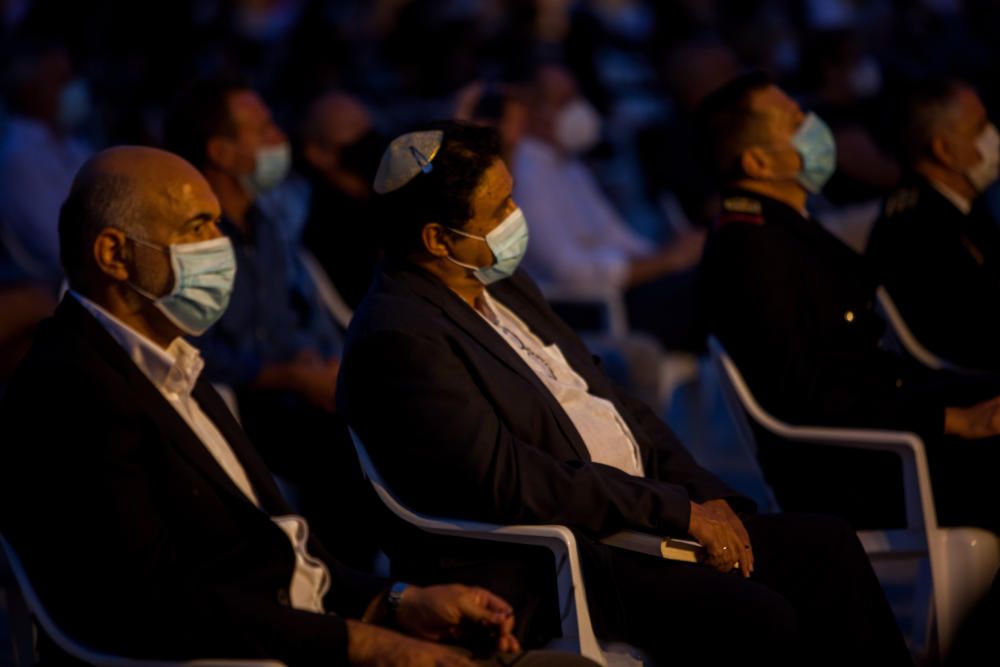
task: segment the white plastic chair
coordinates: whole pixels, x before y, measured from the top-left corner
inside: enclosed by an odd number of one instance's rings
[[[315,256],[305,249],[300,249],[299,254],[305,268],[317,291],[321,301],[335,321],[343,330],[347,329],[353,316],[353,311],[344,300]]]
[[[709,347],[731,415],[745,444],[756,451],[755,440],[749,419],[770,433],[790,442],[893,452],[902,459],[906,517],[905,529],[859,531],[858,536],[872,560],[881,559],[921,558],[929,561],[930,577],[926,591],[917,591],[917,605],[926,616],[923,641],[913,641],[913,648],[925,652],[932,639],[936,639],[939,653],[945,656],[962,618],[989,588],[1000,564],[1000,538],[992,532],[974,527],[938,528],[924,444],[914,433],[869,429],[792,426],[775,418],[762,408],[752,394],[738,369],[717,339],[713,337],[709,341]]]
[[[640,652],[630,646],[618,644],[608,645],[604,651],[593,632],[575,537],[567,527],[558,525],[499,525],[473,521],[431,517],[414,512],[401,503],[387,487],[372,462],[361,440],[352,429],[351,434],[363,472],[374,488],[380,499],[392,513],[406,523],[428,533],[484,540],[541,546],[552,551],[556,564],[562,635],[550,645],[551,649],[577,653],[603,666],[620,667],[641,665]],[[602,540],[604,544],[657,557],[663,557],[661,551],[662,537],[628,531],[621,531]]]
[[[0,534],[0,546],[14,575],[17,584],[31,614],[48,636],[66,653],[83,662],[100,667],[284,667],[284,663],[274,660],[215,659],[184,661],[138,660],[100,653],[81,644],[62,631],[48,614],[37,595],[17,554],[7,540]]]
[[[936,355],[923,345],[916,337],[906,323],[888,292],[884,286],[879,286],[876,291],[877,300],[880,313],[889,325],[887,330],[889,346],[897,351],[907,354],[921,364],[933,370],[948,370],[964,373],[975,373],[975,371],[963,368]]]

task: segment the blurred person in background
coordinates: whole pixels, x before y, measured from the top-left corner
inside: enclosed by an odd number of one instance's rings
[[[91,153],[91,149],[72,134],[89,117],[89,91],[84,79],[76,77],[67,50],[55,42],[27,41],[15,46],[9,58],[4,80],[4,99],[8,114],[0,126],[0,314],[0,395],[15,365],[28,349],[35,325],[55,309],[57,292],[63,277],[59,254],[58,233],[59,207],[78,169]]]
[[[75,75],[68,51],[58,44],[37,42],[19,45],[11,59],[5,77],[5,100],[10,113],[0,140],[0,242],[8,272],[16,269],[27,279],[56,288],[62,280],[57,231],[59,205],[69,188],[75,173],[92,152],[89,146],[72,135],[90,114],[90,99],[86,80]]]
[[[1000,370],[1000,230],[980,196],[1000,176],[1000,136],[977,92],[965,82],[949,79],[921,83],[910,94],[901,126],[902,144],[909,172],[905,183],[887,198],[880,218],[876,223],[866,250],[879,278],[917,339],[934,353],[966,368]]]
[[[301,131],[301,156],[311,187],[308,218],[302,241],[320,262],[336,289],[351,309],[356,309],[367,290],[380,255],[376,239],[379,225],[372,203],[372,182],[384,144],[373,125],[371,114],[361,100],[347,93],[332,91],[322,95],[309,106]]]
[[[243,81],[218,78],[196,81],[179,97],[166,120],[166,145],[201,169],[220,201],[223,216],[220,227],[233,243],[238,268],[230,304],[221,320],[196,342],[206,359],[206,374],[212,381],[228,385],[236,391],[243,424],[271,470],[297,487],[302,510],[344,561],[361,567],[369,565],[375,548],[365,539],[370,529],[358,497],[366,498],[367,491],[344,425],[334,407],[341,341],[332,319],[318,298],[316,287],[303,265],[298,248],[281,230],[291,222],[271,217],[258,205],[261,197],[284,181],[291,166],[291,148],[284,132],[274,121],[264,100]],[[355,513],[333,513],[333,507],[349,498],[360,507]],[[347,531],[357,536],[349,542],[332,539],[333,535]]]
[[[694,231],[661,248],[632,230],[610,203],[580,157],[601,139],[601,116],[580,94],[573,78],[562,66],[542,65],[536,69],[527,98],[528,111],[525,137],[516,146],[511,163],[515,182],[515,197],[532,223],[532,242],[525,260],[525,268],[540,282],[578,291],[582,294],[603,294],[614,288],[624,293],[630,326],[655,335],[667,348],[682,349],[695,346],[691,324],[693,308],[690,271],[699,261],[704,235]]]
[[[1000,460],[1000,384],[996,377],[975,377],[932,371],[883,347],[884,322],[875,309],[877,283],[866,260],[826,230],[807,210],[807,195],[820,192],[834,170],[836,146],[831,131],[815,113],[805,111],[764,74],[751,73],[734,80],[705,100],[701,109],[702,133],[723,188],[722,212],[707,245],[702,265],[699,304],[706,329],[718,336],[764,409],[791,423],[898,430],[917,433],[925,442],[939,524],[948,526],[975,525],[1000,533],[1000,512],[989,497],[994,471]],[[891,453],[802,446],[771,437],[757,443],[762,466],[783,508],[839,514],[850,519],[856,528],[901,526],[905,520],[899,458]]]

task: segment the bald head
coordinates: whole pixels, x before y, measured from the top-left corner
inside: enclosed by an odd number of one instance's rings
[[[85,163],[75,178],[68,197],[61,210],[59,227],[62,263],[73,288],[82,288],[95,277],[94,243],[103,230],[114,229],[134,238],[164,243],[174,228],[197,216],[218,218],[218,203],[210,187],[198,170],[185,160],[169,152],[149,147],[121,146],[100,152]]]

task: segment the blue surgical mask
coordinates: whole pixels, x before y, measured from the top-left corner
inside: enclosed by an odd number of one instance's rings
[[[259,194],[275,187],[285,179],[291,169],[291,148],[287,141],[277,145],[260,147],[256,153],[255,168],[252,173],[242,178],[244,187],[253,194]]]
[[[130,283],[136,291],[152,301],[163,314],[180,329],[189,335],[200,336],[220,318],[228,306],[233,287],[236,270],[236,262],[232,244],[229,238],[223,237],[201,242],[168,245],[174,280],[173,289],[159,298]],[[135,243],[162,250],[164,246],[131,237]]]
[[[836,170],[836,147],[833,135],[829,127],[815,113],[809,112],[791,139],[792,145],[800,155],[802,164],[797,176],[798,182],[811,193],[819,193]]]
[[[448,228],[453,232],[466,237],[484,241],[490,249],[495,259],[492,265],[480,267],[460,262],[451,257],[446,258],[461,267],[473,270],[475,277],[486,286],[513,275],[527,250],[529,234],[525,217],[520,208],[516,208],[501,223],[484,237],[470,234],[458,229]]]

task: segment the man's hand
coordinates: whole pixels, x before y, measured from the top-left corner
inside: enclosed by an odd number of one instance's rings
[[[1000,434],[1000,396],[968,407],[948,407],[945,411],[945,434],[954,435],[967,439],[978,439],[990,437]]]
[[[434,644],[405,636],[386,629],[352,620],[347,620],[348,632],[348,660],[351,665],[378,667],[475,667],[475,663],[444,646]]]
[[[328,412],[334,412],[336,408],[336,387],[340,364],[339,359],[334,358],[326,361],[318,359],[300,357],[293,365],[296,391],[308,400],[314,406]]]
[[[690,535],[703,544],[708,554],[707,565],[725,573],[738,568],[745,577],[749,577],[753,570],[753,554],[749,537],[741,521],[733,512],[726,501],[719,499],[700,504],[691,502],[691,513],[688,531]]]
[[[506,601],[484,589],[454,584],[421,588],[413,586],[407,588],[403,593],[396,611],[396,620],[401,628],[415,636],[436,641],[444,639],[462,639],[463,624],[474,624],[497,635],[496,651],[510,653],[521,652],[519,642],[513,634],[514,620],[513,610]]]
[[[629,287],[634,287],[657,279],[663,276],[673,274],[687,270],[697,265],[701,258],[706,237],[706,233],[701,229],[684,234],[676,239],[673,243],[648,256],[635,257],[630,261],[628,278],[625,284]]]
[[[256,379],[254,384],[257,389],[290,391],[301,396],[314,406],[328,412],[333,412],[337,409],[335,403],[337,379],[341,362],[336,358],[325,360],[314,350],[303,350],[292,361],[265,365]]]

